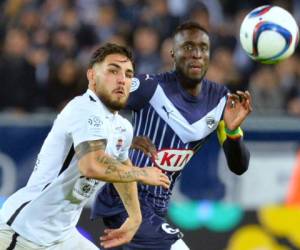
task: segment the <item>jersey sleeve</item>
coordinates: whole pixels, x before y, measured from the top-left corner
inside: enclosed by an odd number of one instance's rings
[[[145,74],[141,74],[133,78],[131,87],[130,92],[130,94],[127,105],[127,109],[137,111],[143,108],[149,101],[153,95],[156,89],[158,84],[158,80],[156,76],[154,75]]]
[[[218,138],[221,145],[225,154],[227,164],[230,170],[234,173],[240,175],[242,174],[247,170],[249,165],[250,153],[243,141],[243,132],[241,128],[239,126],[238,132],[235,137],[231,137],[233,136],[227,134],[225,130],[225,124],[223,120],[219,123],[219,125],[217,131]]]
[[[104,114],[101,114],[101,112],[95,112],[95,109],[88,107],[82,107],[79,103],[68,107],[64,115],[64,118],[66,122],[67,133],[73,138],[74,147],[85,141],[88,141],[104,139],[107,140],[107,127]]]

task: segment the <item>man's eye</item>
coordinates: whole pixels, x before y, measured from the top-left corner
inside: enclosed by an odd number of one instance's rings
[[[193,46],[189,44],[187,45],[185,45],[184,48],[186,51],[191,51],[193,48]]]
[[[114,74],[117,74],[117,70],[111,69],[109,71]]]

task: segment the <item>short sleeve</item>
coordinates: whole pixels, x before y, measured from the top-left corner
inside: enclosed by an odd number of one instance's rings
[[[157,87],[158,83],[158,81],[156,75],[143,74],[141,75],[137,75],[137,76],[133,78],[131,87],[130,94],[126,108],[128,109],[137,111],[141,109],[146,105],[147,105],[149,101],[152,97]]]
[[[83,107],[79,104],[75,105],[71,105],[66,112],[65,117],[67,129],[68,134],[73,138],[74,147],[85,141],[90,141],[94,140],[107,139],[107,123],[105,119],[105,115],[101,113],[98,108],[98,112],[95,112],[96,108],[87,107]]]

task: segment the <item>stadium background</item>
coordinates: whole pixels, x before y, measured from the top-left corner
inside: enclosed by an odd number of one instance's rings
[[[91,52],[97,44],[109,41],[130,45],[134,50],[138,72],[152,73],[172,69],[172,61],[169,55],[172,31],[181,20],[191,19],[197,21],[207,28],[211,34],[212,47],[211,62],[207,78],[225,84],[232,90],[241,89],[249,89],[253,97],[254,111],[250,118],[243,127],[246,133],[245,140],[251,151],[252,156],[249,171],[241,177],[233,176],[226,168],[223,154],[219,151],[216,138],[211,140],[185,170],[175,190],[169,214],[170,223],[181,228],[185,234],[185,240],[193,250],[258,250],[289,250],[300,249],[300,212],[298,208],[300,199],[296,191],[300,192],[299,180],[300,156],[299,150],[300,134],[300,65],[299,45],[294,56],[278,65],[267,66],[258,64],[250,60],[242,50],[238,41],[239,25],[244,15],[254,7],[270,3],[284,7],[292,13],[300,24],[300,0],[271,1],[193,0],[1,0],[0,6],[0,200],[4,201],[6,197],[19,188],[25,185],[33,167],[37,152],[49,130],[56,113],[75,95],[82,93],[86,87],[85,72],[87,61]],[[79,224],[81,231],[97,243],[102,228],[101,222],[92,222],[88,220],[89,210],[87,206]]]

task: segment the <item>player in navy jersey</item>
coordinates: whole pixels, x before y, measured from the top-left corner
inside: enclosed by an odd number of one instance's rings
[[[139,194],[143,217],[142,223],[137,233],[128,245],[116,249],[129,250],[184,250],[189,249],[182,240],[182,235],[178,229],[171,228],[165,221],[169,200],[176,180],[187,163],[198,151],[214,131],[218,132],[219,140],[225,153],[229,169],[236,174],[240,175],[247,170],[250,155],[243,142],[243,135],[240,125],[252,110],[250,93],[239,91],[234,94],[230,94],[224,85],[214,83],[204,78],[208,68],[210,51],[210,42],[208,32],[198,24],[193,22],[186,22],[175,30],[172,54],[175,65],[175,71],[152,75],[148,74],[138,76],[133,81],[130,98],[127,107],[133,111],[134,134],[137,138],[135,146],[138,150],[131,150],[130,157],[134,165],[141,166],[157,166],[167,174],[171,182],[171,187],[167,189],[145,185],[139,185]],[[110,228],[118,228],[127,216],[121,201],[112,185],[106,184],[100,191],[93,208],[92,218],[102,217],[106,226]],[[106,235],[102,238],[104,242],[117,234],[113,229],[105,230]],[[157,150],[153,149],[146,136],[152,141]],[[144,153],[151,152],[152,157]]]

